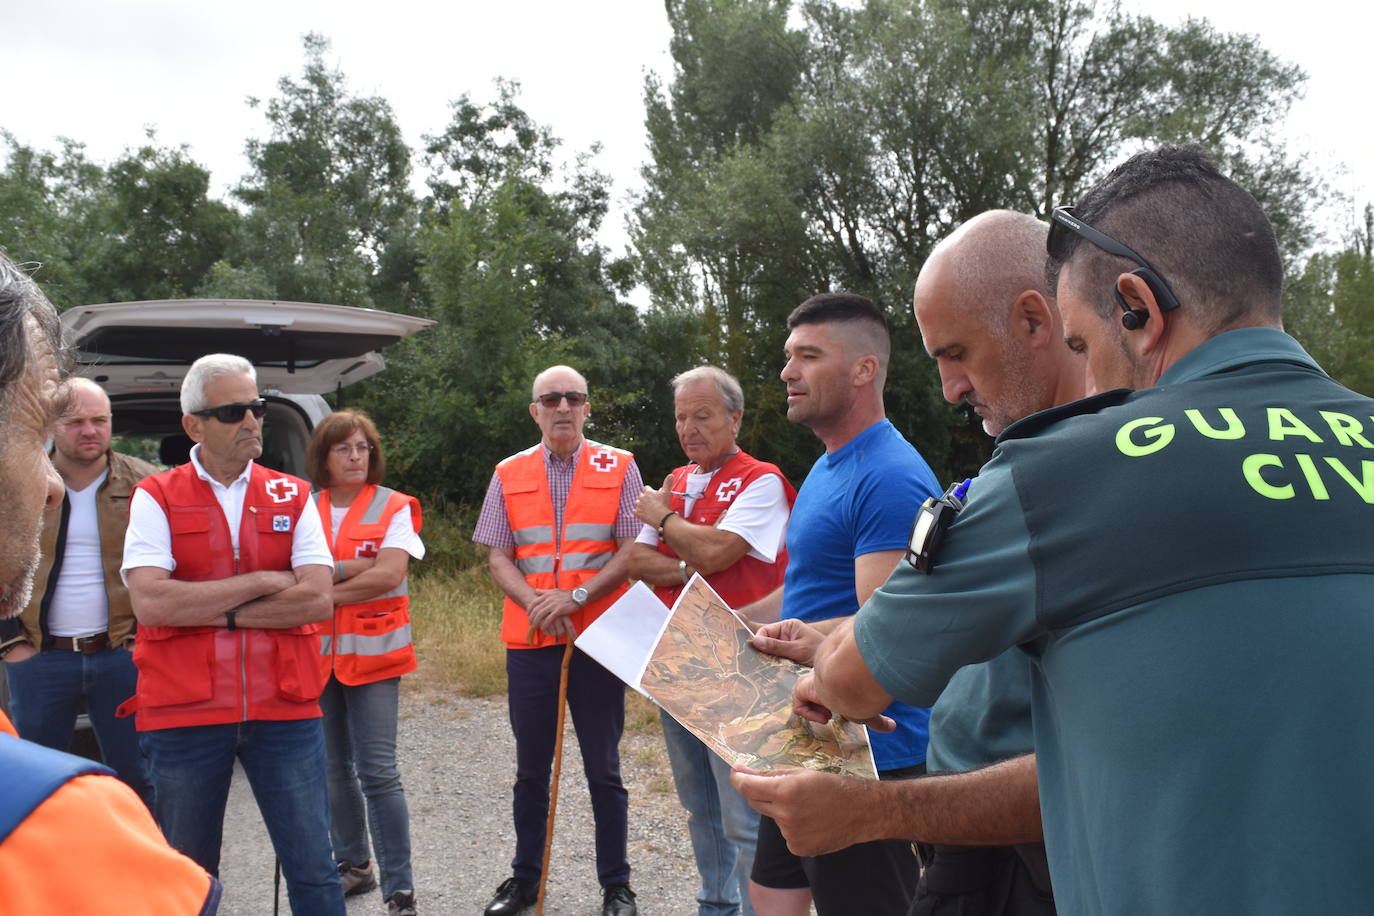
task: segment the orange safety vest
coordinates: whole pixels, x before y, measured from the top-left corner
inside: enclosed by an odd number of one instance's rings
[[[6,781],[6,792],[0,810],[0,914],[60,913],[72,916],[102,916],[114,910],[133,916],[192,916],[215,913],[220,898],[221,886],[197,864],[168,845],[139,796],[100,765],[17,739],[11,722],[0,711],[0,769]]]
[[[760,477],[772,474],[779,476],[790,509],[796,498],[796,490],[776,466],[756,459],[740,449],[712,477],[704,495],[695,501],[690,515],[685,512],[685,483],[695,464],[674,469],[669,507],[694,524],[713,525],[728,510],[734,498]],[[710,586],[731,608],[738,609],[769,594],[782,585],[788,559],[787,550],[782,546],[772,564],[747,555],[728,568],[705,578]],[[670,609],[684,586],[655,586],[654,591]],[[656,548],[661,553],[674,559],[679,555],[661,538]]]
[[[574,589],[596,575],[617,552],[615,529],[623,481],[634,459],[631,453],[584,439],[564,509],[562,531],[555,531],[554,510],[542,448],[538,445],[503,460],[495,468],[502,485],[507,516],[515,541],[515,564],[530,586],[539,589]],[[507,595],[503,605],[502,640],[508,649],[540,648],[565,642],[536,629],[533,644],[529,640],[529,620],[525,610]],[[580,634],[629,587],[624,581],[610,593],[587,604],[568,618]]]
[[[312,623],[284,629],[201,626],[139,626],[132,656],[139,670],[135,699],[120,706],[121,715],[136,709],[137,730],[144,730],[256,720],[294,720],[321,716],[318,698],[326,681],[318,660],[320,624]],[[207,581],[258,570],[290,570],[295,526],[309,503],[309,484],[302,480],[253,463],[240,521],[239,548],[236,555],[225,516],[209,484],[198,476],[190,463],[145,479],[138,485],[157,501],[168,518],[175,568],[171,578],[186,581]]]
[[[322,662],[326,678],[332,672],[342,685],[359,685],[407,674],[417,667],[408,608],[408,575],[392,590],[356,604],[335,606],[332,632],[321,635]],[[332,555],[339,561],[376,556],[394,515],[399,511],[408,510],[416,533],[420,532],[422,520],[418,499],[388,488],[367,484],[353,499],[341,524],[337,538],[333,533],[328,488],[318,493],[316,503]]]

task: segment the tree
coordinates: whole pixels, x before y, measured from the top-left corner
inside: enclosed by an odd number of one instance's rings
[[[934,245],[958,224],[987,209],[1005,207],[1046,217],[1052,207],[1070,202],[1113,163],[1146,144],[1187,140],[1203,143],[1268,206],[1290,255],[1310,242],[1307,195],[1314,185],[1304,162],[1292,160],[1268,138],[1301,88],[1302,75],[1245,36],[1221,34],[1201,19],[1167,27],[1150,18],[1075,0],[869,0],[857,8],[819,0],[803,4],[803,31],[784,33],[795,54],[767,53],[784,43],[747,44],[765,22],[785,30],[788,5],[767,0],[737,0],[712,28],[735,29],[719,46],[750,48],[752,65],[773,74],[754,85],[789,88],[765,107],[695,88],[710,81],[681,61],[666,97],[650,82],[647,120],[653,138],[657,125],[671,125],[646,172],[649,189],[638,211],[636,244],[657,309],[698,316],[708,327],[725,326],[731,338],[764,344],[732,359],[752,366],[777,366],[776,336],[761,327],[742,336],[737,325],[777,321],[805,295],[829,288],[867,294],[885,306],[894,327],[894,358],[888,386],[888,413],[944,476],[975,470],[989,447],[968,419],[942,405],[932,366],[918,350],[908,303],[915,276]],[[736,290],[758,291],[754,280],[781,264],[797,285],[778,285],[780,303],[718,312]],[[737,207],[760,200],[787,203],[786,232],[761,232],[757,224],[732,218]],[[688,3],[669,3],[677,49],[706,28]],[[757,164],[750,186],[724,179],[748,173],[748,163]],[[757,377],[746,398],[768,394]],[[684,158],[677,150],[702,150],[712,157]],[[739,122],[729,131],[719,127],[725,114]],[[692,107],[715,105],[716,118]]]
[[[221,201],[208,198],[210,172],[190,159],[185,149],[158,148],[150,144],[125,154],[105,169],[105,192],[91,214],[91,244],[79,254],[78,262],[91,288],[98,282],[106,287],[100,301],[127,301],[186,297],[206,280],[213,265],[225,255],[237,228],[238,214]]]
[[[425,224],[419,236],[420,276],[428,295],[427,311],[440,325],[402,344],[387,376],[368,384],[362,402],[390,423],[390,463],[403,485],[466,502],[481,499],[496,461],[530,443],[534,430],[527,413],[530,385],[538,369],[565,362],[583,370],[592,389],[594,412],[587,435],[633,447],[642,388],[641,325],[633,307],[618,301],[613,279],[623,269],[607,263],[593,236],[609,199],[607,180],[582,157],[560,183],[555,157],[557,141],[518,107],[515,84],[499,83],[497,101],[482,105],[465,96],[452,103],[452,119],[443,132],[426,139],[431,197],[424,202]]]
[[[1329,374],[1353,390],[1366,394],[1374,392],[1374,204],[1366,204],[1359,224],[1353,229],[1343,251],[1317,253],[1309,258],[1303,270],[1289,285],[1286,295],[1284,318],[1287,330],[1298,338]]]
[[[244,148],[252,170],[232,194],[247,207],[237,245],[228,265],[219,267],[201,293],[266,289],[272,297],[413,310],[416,296],[416,205],[409,187],[411,153],[385,99],[350,95],[343,73],[325,64],[329,41],[316,33],[304,36],[305,66],[299,82],[284,76],[278,83],[278,95],[263,108],[271,131],[268,140],[250,139]]]
[[[36,276],[58,308],[96,302],[185,297],[205,280],[212,266],[228,249],[238,216],[222,202],[208,198],[209,172],[191,159],[184,148],[159,148],[150,132],[147,144],[125,153],[107,167],[88,160],[80,144],[65,140],[59,153],[40,152],[20,145],[6,134],[10,157],[0,179],[0,241],[16,259],[41,264]]]

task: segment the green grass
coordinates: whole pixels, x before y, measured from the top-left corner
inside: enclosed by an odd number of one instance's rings
[[[484,565],[457,572],[442,572],[411,577],[411,610],[417,655],[421,658],[420,677],[426,685],[457,689],[470,696],[487,696],[504,692],[506,688],[503,645],[500,638],[501,593],[491,580]]]

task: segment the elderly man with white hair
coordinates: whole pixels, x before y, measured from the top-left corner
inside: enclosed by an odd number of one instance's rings
[[[195,444],[188,463],[141,481],[132,498],[123,565],[139,627],[134,656],[139,669],[137,692],[131,703],[155,791],[155,816],[171,844],[217,874],[224,809],[235,758],[242,762],[283,869],[293,914],[344,914],[343,895],[330,848],[325,753],[318,700],[325,679],[319,661],[319,623],[333,616],[330,587],[333,564],[317,512],[310,509],[308,482],[258,465],[265,409],[251,364],[237,355],[213,354],[196,360],[181,387],[182,427]]]
[[[731,607],[741,608],[767,596],[782,585],[787,562],[785,533],[796,491],[775,465],[755,459],[736,444],[745,403],[739,381],[720,368],[702,365],[673,378],[675,429],[688,463],[671,471],[659,491],[646,487],[636,503],[636,515],[645,523],[630,556],[630,575],[651,585],[664,604],[671,607],[693,572],[700,574]],[[678,797],[685,810],[701,885],[697,894],[698,916],[753,916],[750,884],[760,816],[730,783],[730,767],[666,712],[660,715]]]

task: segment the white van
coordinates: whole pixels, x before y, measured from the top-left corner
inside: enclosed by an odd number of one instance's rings
[[[305,448],[312,430],[331,410],[322,396],[385,369],[379,349],[433,324],[433,320],[383,311],[326,304],[260,300],[184,299],[95,304],[73,308],[61,314],[67,343],[76,349],[77,373],[99,382],[112,399],[114,435],[125,440],[119,448],[170,467],[185,461],[191,444],[182,431],[178,389],[191,362],[207,353],[224,352],[243,356],[256,366],[259,390],[267,402],[262,465],[303,475]]]

